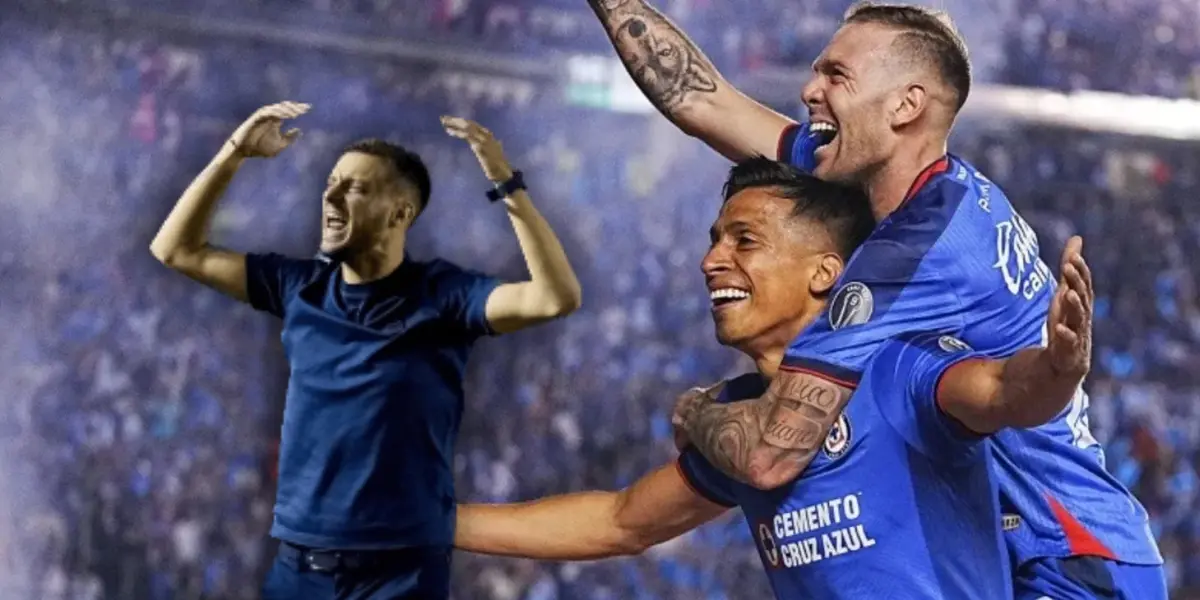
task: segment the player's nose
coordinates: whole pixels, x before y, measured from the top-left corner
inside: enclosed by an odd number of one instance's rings
[[[716,276],[729,271],[731,267],[731,257],[729,253],[722,244],[716,244],[708,251],[702,260],[701,265],[701,269],[707,280]]]
[[[814,74],[806,83],[802,88],[800,98],[803,104],[808,108],[811,114],[814,107],[820,105],[823,100],[823,89],[820,75]]]
[[[339,188],[335,188],[327,191],[323,196],[324,203],[331,205],[337,208],[341,208],[345,206],[344,195]]]

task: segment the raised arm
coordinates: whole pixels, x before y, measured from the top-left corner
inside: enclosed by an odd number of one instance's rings
[[[177,202],[151,243],[150,252],[163,264],[197,281],[244,302],[248,301],[245,255],[209,245],[207,238],[209,226],[217,203],[245,159],[251,157],[270,157],[279,153],[298,137],[298,129],[283,133],[279,129],[283,120],[297,117],[307,112],[309,105],[291,102],[285,102],[261,108],[239,127],[210,163],[192,182]]]
[[[644,476],[627,489],[619,492],[587,492],[555,496],[525,503],[493,505],[460,505],[458,510],[455,546],[460,549],[479,553],[546,560],[589,560],[641,553],[648,548],[671,539],[720,515],[726,508],[704,499],[689,487],[676,465],[672,463]]]
[[[944,412],[975,433],[990,434],[1007,427],[1036,427],[1053,419],[1073,400],[1090,368],[1092,313],[1094,298],[1090,271],[1082,256],[1082,240],[1076,236],[1068,242],[1062,258],[1060,282],[1053,298],[1047,324],[1047,347],[1026,349],[1006,360],[981,360],[965,361],[947,370],[937,389],[937,403]]]
[[[522,251],[530,277],[528,281],[499,285],[488,297],[486,307],[487,322],[496,333],[509,333],[569,314],[582,304],[582,293],[580,284],[556,235],[533,204],[527,190],[519,189],[505,195],[504,202]],[[511,181],[514,173],[504,155],[501,145],[487,129],[474,122],[459,118],[443,117],[442,122],[448,133],[469,143],[490,181],[498,185]]]
[[[642,0],[588,0],[604,27],[621,60],[637,85],[655,107],[685,133],[699,139],[731,160],[738,161],[759,155],[777,160],[779,142],[783,133],[794,121],[751,99],[733,87],[716,70],[709,60],[684,33],[660,12]]]

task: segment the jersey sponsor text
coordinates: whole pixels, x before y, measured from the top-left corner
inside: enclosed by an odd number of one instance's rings
[[[878,542],[869,535],[860,519],[862,513],[858,494],[853,494],[798,509],[777,514],[773,519],[772,526],[768,529],[765,524],[759,527],[759,538],[769,562],[777,568],[781,561],[784,568],[795,568],[811,564],[822,560],[855,552],[874,546]],[[779,541],[804,535],[799,540],[783,543]]]

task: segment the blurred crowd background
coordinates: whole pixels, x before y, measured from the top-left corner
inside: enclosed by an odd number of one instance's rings
[[[545,67],[577,55],[612,56],[584,0],[8,0],[0,8],[0,203],[0,305],[5,325],[0,354],[0,598],[63,600],[253,598],[274,549],[266,536],[273,501],[275,453],[286,373],[275,321],[168,272],[150,258],[147,243],[173,201],[241,120],[260,105],[288,98],[313,103],[302,141],[275,160],[251,162],[236,181],[216,221],[215,239],[240,249],[311,255],[316,247],[319,191],[340,147],[358,136],[381,135],[420,151],[434,175],[434,199],[410,241],[414,256],[441,256],[472,268],[516,278],[524,267],[506,216],[483,198],[485,182],[466,146],[443,135],[436,116],[448,113],[477,119],[495,131],[529,180],[535,201],[556,228],[584,284],[584,308],[563,322],[479,345],[470,364],[466,418],[456,461],[460,498],[496,503],[588,488],[617,488],[674,457],[668,414],[676,393],[750,367],[715,341],[699,266],[727,164],[655,115],[613,112]],[[1069,235],[1083,234],[1099,293],[1090,425],[1107,447],[1108,467],[1147,504],[1177,598],[1200,598],[1200,453],[1200,308],[1197,304],[1200,242],[1200,144],[975,120],[960,124],[955,149],[1002,185],[1037,231],[1051,265]],[[1200,99],[1200,4],[1190,0],[946,0],[969,38],[982,82],[1065,90],[1087,89]],[[735,514],[637,558],[569,565],[456,556],[456,598],[460,600],[715,600],[770,596],[741,514]],[[659,2],[730,76],[769,68],[804,69],[837,25],[845,0],[666,0]]]

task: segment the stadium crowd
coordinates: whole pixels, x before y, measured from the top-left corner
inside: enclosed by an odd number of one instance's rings
[[[160,268],[145,246],[171,202],[240,119],[260,104],[290,97],[315,104],[302,141],[276,160],[252,163],[236,182],[218,219],[216,240],[234,247],[305,255],[315,250],[318,190],[340,146],[360,135],[381,134],[419,150],[434,173],[434,203],[414,231],[413,255],[445,257],[475,269],[515,277],[523,266],[507,219],[485,200],[478,165],[462,145],[441,135],[436,116],[458,112],[491,126],[529,178],[535,201],[560,233],[585,288],[584,309],[561,323],[479,345],[469,371],[467,412],[456,464],[462,499],[503,502],[577,489],[619,487],[674,456],[668,414],[676,392],[750,368],[732,352],[716,346],[698,265],[718,203],[725,163],[654,117],[609,114],[565,106],[550,93],[525,99],[467,98],[421,82],[428,73],[372,59],[258,44],[183,42],[62,25],[0,20],[0,107],[4,113],[0,176],[6,183],[0,299],[11,333],[0,338],[0,391],[10,400],[0,407],[0,472],[12,483],[2,493],[0,565],[10,597],[57,599],[253,598],[273,548],[265,538],[273,496],[274,449],[285,370],[273,322]],[[1098,287],[1096,365],[1090,381],[1092,428],[1107,447],[1108,466],[1147,503],[1178,599],[1200,598],[1200,506],[1195,485],[1200,459],[1200,316],[1199,295],[1200,209],[1200,148],[1064,131],[966,124],[957,149],[1007,189],[1041,236],[1043,256],[1054,258],[1069,234],[1084,234]],[[455,597],[464,600],[640,599],[768,597],[749,532],[736,514],[639,558],[568,566],[457,555]],[[326,1],[312,9],[364,14],[431,3]],[[435,5],[497,8],[505,3],[477,1]],[[697,15],[721,2],[684,1]],[[213,11],[240,7],[240,2],[212,0]],[[1186,74],[1161,67],[1180,86]],[[832,18],[838,3],[816,4]]]
[[[991,82],[1067,90],[1084,89],[1200,99],[1200,4],[1187,0],[952,0],[936,3],[954,15],[972,15],[960,21],[975,56],[977,74]],[[238,0],[169,1],[151,0],[75,0],[76,5],[261,20],[273,24],[406,40],[432,40],[539,54],[554,50],[609,51],[585,0]],[[721,67],[807,66],[829,37],[850,0],[663,0],[653,3],[677,21]]]

